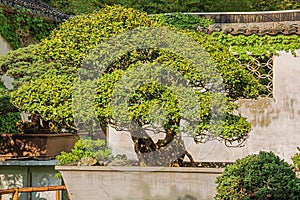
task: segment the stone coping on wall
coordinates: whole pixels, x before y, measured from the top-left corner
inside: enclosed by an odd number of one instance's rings
[[[239,34],[248,35],[256,34],[259,35],[275,35],[279,34],[286,35],[300,35],[300,21],[285,21],[281,22],[266,22],[244,23],[216,23],[211,25],[207,28],[200,27],[196,30],[204,32],[208,34],[212,34],[214,32],[222,32],[226,34],[239,35]]]
[[[9,160],[0,162],[0,166],[53,166],[57,165],[58,161],[54,159],[52,160],[43,161],[33,160]]]
[[[59,171],[107,171],[114,172],[112,171],[119,172],[162,172],[191,173],[195,173],[216,174],[220,174],[222,173],[224,169],[222,168],[207,168],[187,167],[163,167],[155,166],[157,167],[148,166],[150,167],[132,166],[125,167],[119,166],[55,166],[55,169]]]

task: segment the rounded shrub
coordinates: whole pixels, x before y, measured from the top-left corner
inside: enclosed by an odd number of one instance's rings
[[[217,182],[217,194],[215,197],[216,200],[243,199],[243,200],[252,199],[263,200],[267,199],[286,200],[296,200],[300,199],[300,179],[297,179],[295,174],[289,164],[281,159],[272,152],[261,152],[255,155],[250,155],[242,159],[237,160],[236,162],[226,167],[221,176],[217,177],[216,184]]]

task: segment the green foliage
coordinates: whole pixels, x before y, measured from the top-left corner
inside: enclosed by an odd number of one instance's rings
[[[96,0],[50,0],[49,2],[50,4],[66,14],[73,15],[85,14],[89,14],[93,12],[94,11],[101,9],[103,6],[103,5],[100,1]]]
[[[261,200],[266,199],[287,200],[285,199],[295,200],[300,198],[300,180],[296,178],[296,176],[289,164],[282,160],[272,152],[261,152],[256,155],[250,155],[242,159],[238,160],[234,163],[226,167],[221,176],[217,177],[216,184],[217,182],[217,194],[214,198],[219,200],[232,199],[256,199]]]
[[[20,114],[16,108],[10,102],[10,91],[4,86],[3,82],[0,81],[0,134],[3,133],[17,133],[16,122],[20,120],[21,119]]]
[[[218,1],[206,0],[205,7],[205,11],[216,12],[244,12],[249,11],[247,12],[254,11],[268,11],[285,10],[289,10],[296,9],[300,7],[299,1],[295,0],[267,0],[269,1],[261,0],[224,0]]]
[[[295,154],[292,158],[293,163],[295,167],[295,168],[300,169],[300,147],[297,148],[299,152]]]
[[[83,139],[79,139],[69,153],[65,152],[61,152],[60,155],[57,155],[56,158],[59,162],[58,164],[61,165],[65,165],[76,162],[80,161],[83,158],[90,157],[101,161],[108,160],[111,154],[111,149],[107,148],[104,140],[99,140]]]
[[[67,1],[59,0],[50,0],[50,4],[62,11],[66,13],[71,15],[84,14],[90,14],[94,10],[98,10],[108,5],[112,6],[115,5],[122,5],[123,7],[132,8],[152,14],[162,13],[179,12],[194,12],[199,11],[197,12],[203,11],[204,6],[204,2],[197,2],[193,0],[184,1],[180,0],[176,1],[172,0],[153,0],[155,1],[141,0],[137,1],[133,0],[98,0],[100,1],[92,0],[65,0]]]
[[[249,74],[247,70],[242,68],[235,60],[234,56],[229,52],[227,47],[214,40],[215,39],[204,34],[190,33],[189,35],[200,43],[205,50],[209,53],[214,62],[215,62],[222,77],[225,85],[226,93],[227,91],[229,96],[235,100],[239,98],[254,98],[258,96],[264,89],[253,76]]]
[[[20,120],[21,120],[20,113],[18,112],[10,112],[8,113],[7,113],[0,115],[0,134],[3,133],[18,133],[18,131],[16,127],[16,123]]]
[[[160,14],[152,16],[153,18],[154,19],[158,21],[158,24],[175,27],[176,28],[184,29],[195,30],[199,26],[205,27],[205,28],[214,23],[212,20],[200,17],[193,15],[179,13],[175,13],[173,14]]]
[[[0,57],[0,74],[5,74],[9,76],[14,77],[14,83],[13,81],[14,86],[18,87],[24,83],[39,77],[46,72],[58,69],[66,72],[71,71],[73,72],[75,69],[71,67],[67,67],[63,66],[58,62],[45,62],[42,58],[37,56],[36,53],[38,50],[38,45],[30,45],[30,46],[17,49],[18,50],[11,51],[4,55]]]
[[[296,9],[300,7],[300,3],[296,0],[267,0],[269,1],[261,0],[221,0],[217,1],[207,0],[198,1],[192,0],[151,0],[153,1],[145,0],[98,0],[100,1],[94,0],[65,0],[67,1],[59,0],[50,0],[50,4],[62,11],[68,14],[74,15],[81,14],[89,14],[94,10],[98,10],[102,8],[106,5],[116,5],[118,4],[128,8],[132,8],[144,11],[150,14],[166,13],[183,12],[227,12],[250,11],[260,11],[283,10],[287,10]]]
[[[33,17],[30,11],[16,9],[13,14],[0,9],[0,35],[3,36],[12,46],[14,50],[25,45],[23,43],[23,38],[27,38],[31,35],[35,41],[38,42],[42,39],[49,35],[50,31],[55,28],[55,24],[50,22],[46,22],[40,17]]]
[[[230,48],[232,52],[234,52],[238,54],[240,60],[245,60],[250,62],[251,58],[248,54],[258,57],[262,59],[269,58],[274,55],[278,55],[276,51],[294,52],[295,50],[300,48],[300,38],[297,36],[287,36],[283,35],[269,36],[268,35],[262,36],[255,35],[255,34],[248,36],[241,35],[235,36],[229,34],[225,34],[220,32],[217,32],[212,35],[216,40]]]
[[[53,31],[50,36],[38,45],[19,50],[20,54],[11,52],[0,64],[1,67],[11,74],[20,74],[20,78],[31,76],[35,78],[48,71],[45,75],[22,86],[12,94],[12,102],[21,110],[31,113],[40,114],[44,120],[49,121],[56,125],[56,130],[63,127],[75,129],[71,103],[75,69],[81,65],[87,54],[108,38],[125,31],[141,27],[161,27],[156,22],[151,20],[146,14],[138,11],[117,6],[112,7],[108,6],[100,11],[91,14],[75,17],[61,24],[58,29]],[[182,33],[199,43],[211,57],[223,79],[228,104],[220,105],[216,102],[211,102],[212,97],[209,92],[196,92],[200,109],[199,117],[204,121],[198,128],[198,132],[212,128],[210,124],[212,109],[211,104],[215,104],[227,114],[224,121],[216,126],[214,135],[230,140],[247,136],[250,126],[246,119],[240,116],[231,114],[236,107],[233,101],[239,98],[255,98],[260,92],[262,88],[258,81],[238,64],[226,47],[205,34],[182,30]],[[140,49],[127,53],[114,61],[109,67],[106,73],[99,81],[96,91],[96,115],[105,125],[113,121],[111,113],[111,96],[114,89],[114,84],[120,79],[122,75],[142,64],[158,63],[167,68],[180,74],[190,82],[190,87],[204,88],[204,77],[189,61],[174,53],[161,49]],[[161,104],[166,108],[167,117],[164,128],[168,131],[177,131],[180,117],[180,108],[172,90],[157,84],[150,84],[138,89],[132,98],[132,103],[129,109],[131,118],[140,124],[147,124],[152,111],[152,107]],[[19,67],[24,62],[28,64],[31,74]],[[36,72],[34,66],[40,67]],[[31,58],[30,51],[34,52]],[[53,68],[59,71],[52,72]],[[196,52],[201,56],[201,52]]]
[[[50,37],[42,41],[38,46],[38,55],[48,62],[59,62],[67,66],[72,66],[79,67],[88,52],[96,48],[101,42],[115,34],[140,27],[150,27],[155,25],[155,22],[149,19],[146,13],[129,8],[124,8],[120,6],[107,6],[99,11],[88,15],[76,16],[63,23],[55,30],[51,32]]]
[[[67,74],[63,72],[55,71],[50,71],[37,79],[27,83],[17,90],[13,92],[11,96],[12,102],[16,107],[25,112],[30,113],[40,114],[43,120],[50,122],[55,126],[49,128],[53,129],[50,131],[57,131],[64,127],[75,129],[73,124],[72,111],[72,96],[74,76],[71,74]]]

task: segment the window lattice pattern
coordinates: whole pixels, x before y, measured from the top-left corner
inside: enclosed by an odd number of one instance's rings
[[[251,55],[252,60],[251,61],[239,60],[237,55],[236,57],[237,59],[240,64],[246,69],[250,71],[250,73],[254,75],[265,88],[264,92],[260,94],[260,97],[272,97],[273,91],[273,58],[267,58],[263,59],[258,57],[252,56]]]

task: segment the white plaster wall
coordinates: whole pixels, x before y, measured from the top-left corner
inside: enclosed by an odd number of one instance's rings
[[[0,35],[0,56],[5,54],[9,51],[13,49],[12,48],[10,44]]]
[[[291,163],[291,158],[297,151],[297,146],[300,146],[300,60],[300,56],[294,57],[291,53],[280,52],[280,55],[274,58],[273,79],[273,98],[267,98],[255,100],[239,100],[239,110],[243,116],[247,117],[252,126],[252,130],[246,142],[244,147],[234,148],[227,147],[222,143],[215,141],[208,142],[204,144],[195,144],[192,137],[185,137],[186,146],[187,150],[191,153],[196,161],[209,162],[232,162],[247,155],[257,153],[262,150],[267,151],[272,151],[287,161]],[[108,136],[108,142],[114,154],[121,153],[127,153],[131,159],[136,158],[129,133],[123,132],[119,132],[110,128]],[[297,51],[297,55],[300,55],[300,51]]]

